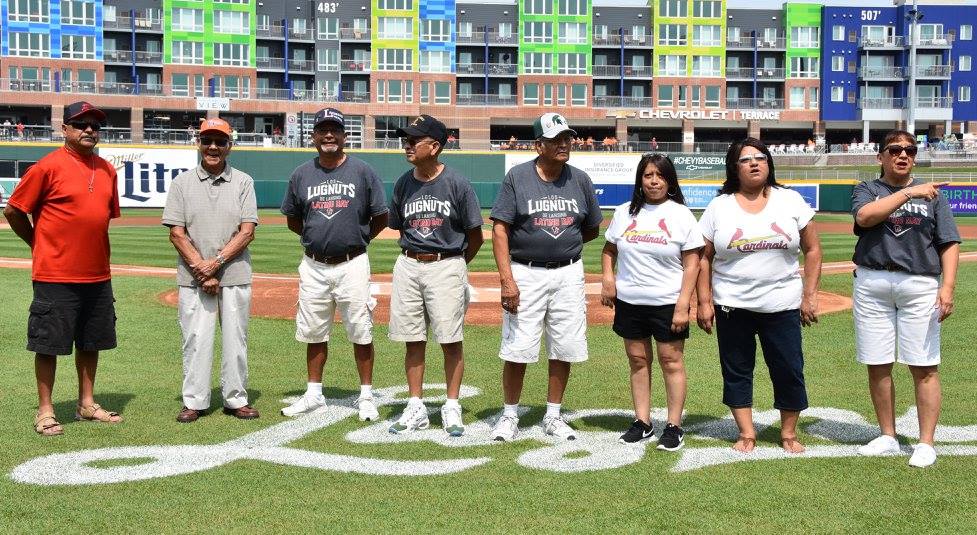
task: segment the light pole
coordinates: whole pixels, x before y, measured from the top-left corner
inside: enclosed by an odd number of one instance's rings
[[[910,45],[909,52],[908,112],[907,117],[907,129],[915,138],[916,90],[916,51],[918,36],[918,22],[922,19],[922,15],[917,8],[917,0],[913,0],[913,5],[911,10],[907,12],[906,17],[910,21],[909,34],[909,41]]]

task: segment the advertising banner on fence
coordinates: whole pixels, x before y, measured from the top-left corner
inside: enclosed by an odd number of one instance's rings
[[[154,149],[132,148],[101,148],[98,153],[115,167],[118,175],[118,188],[121,207],[143,207],[160,208],[164,206],[170,182],[183,171],[196,167],[198,163],[198,152],[191,149]]]
[[[680,185],[686,201],[686,205],[693,209],[704,209],[708,204],[716,195],[720,188],[721,183],[701,183],[686,181],[682,181]],[[798,184],[792,183],[788,185],[789,189],[798,192],[811,207],[815,210],[819,209],[819,184]]]
[[[977,185],[950,185],[940,188],[941,193],[946,197],[949,202],[951,210],[954,214],[967,214],[972,215],[977,214]]]
[[[602,152],[577,152],[572,152],[569,163],[583,170],[589,174],[594,182],[614,183],[623,177],[633,184],[633,179],[636,167],[641,157],[641,153],[633,152],[610,153]],[[704,171],[723,171],[725,167],[725,156],[712,154],[678,153],[669,153],[679,177],[697,175]],[[514,166],[537,157],[533,150],[522,153],[506,153],[505,158],[505,168],[506,172]]]

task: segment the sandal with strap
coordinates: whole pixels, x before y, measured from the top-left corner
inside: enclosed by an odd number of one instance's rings
[[[37,433],[44,436],[55,436],[63,434],[63,429],[60,423],[57,421],[53,412],[40,413],[35,416],[34,423],[34,428]]]
[[[75,415],[75,419],[79,421],[95,421],[105,423],[119,423],[123,421],[122,417],[118,413],[105,410],[99,404],[95,403],[89,407],[78,406]]]

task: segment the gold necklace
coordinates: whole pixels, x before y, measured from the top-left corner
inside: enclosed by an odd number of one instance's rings
[[[89,156],[89,164],[88,168],[90,171],[90,176],[88,182],[88,192],[93,194],[94,188],[95,170],[94,153]],[[75,152],[79,157],[82,155],[79,153]],[[76,162],[77,165],[81,166],[77,161]]]

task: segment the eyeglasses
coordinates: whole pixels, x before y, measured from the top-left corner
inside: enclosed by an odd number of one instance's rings
[[[758,163],[767,163],[768,158],[765,154],[759,153],[748,154],[737,159],[738,164],[746,164],[755,161]]]
[[[67,124],[74,129],[78,130],[83,131],[90,128],[92,131],[97,132],[101,129],[101,125],[95,122],[81,121],[71,121],[67,123]]]
[[[416,139],[407,138],[403,138],[401,141],[403,147],[411,147],[426,143],[433,143],[435,140],[431,138],[425,138],[414,138]]]
[[[918,148],[914,145],[904,146],[895,144],[885,147],[884,151],[888,153],[892,157],[897,157],[904,151],[909,158],[915,158],[918,152]]]
[[[219,138],[201,137],[199,140],[200,145],[204,147],[208,147],[215,144],[218,148],[224,148],[228,146],[229,140],[225,138]]]

